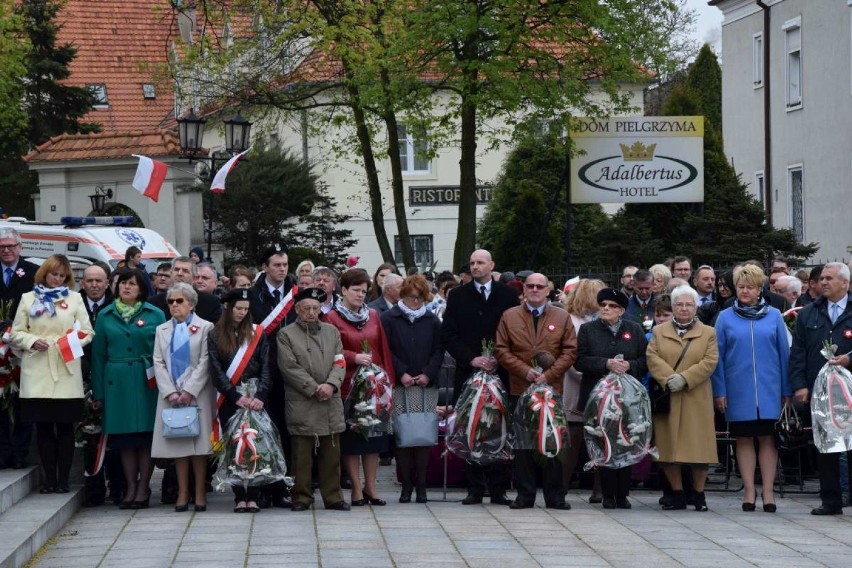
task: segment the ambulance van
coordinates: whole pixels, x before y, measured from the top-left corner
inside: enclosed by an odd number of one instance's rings
[[[160,262],[169,262],[180,255],[174,246],[153,230],[133,227],[134,218],[130,216],[116,217],[62,217],[59,223],[48,223],[32,221],[16,217],[0,220],[0,227],[12,227],[18,231],[22,240],[22,257],[37,264],[53,254],[62,254],[68,257],[74,271],[75,279],[80,281],[84,269],[97,261],[105,262],[113,269],[124,259],[126,248],[136,245],[142,252],[143,263],[147,271],[155,271]]]

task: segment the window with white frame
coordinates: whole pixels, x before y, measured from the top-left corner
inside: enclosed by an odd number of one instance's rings
[[[791,228],[798,242],[804,243],[804,199],[803,176],[803,169],[802,165],[796,165],[787,167],[788,175],[788,189],[791,201]]]
[[[758,33],[753,36],[753,84],[755,88],[763,87],[763,79],[764,73],[763,66],[764,58],[762,33]]]
[[[786,62],[786,105],[788,109],[799,108],[802,104],[802,84],[803,74],[801,40],[801,18],[796,18],[785,23],[783,27],[785,34]]]
[[[766,197],[765,186],[765,176],[762,170],[754,173],[754,184],[755,196],[761,205],[765,208],[765,201]]]
[[[103,108],[109,106],[107,94],[107,88],[105,84],[101,83],[96,83],[92,84],[87,84],[87,87],[94,98],[94,108]]]
[[[431,266],[434,262],[433,235],[410,235],[412,249],[415,265],[419,266]],[[402,258],[402,250],[400,237],[397,234],[394,238],[395,257],[400,263]]]
[[[411,127],[404,125],[398,125],[398,137],[400,149],[400,158],[402,171],[406,174],[427,174],[431,172],[431,165],[428,156],[428,146],[425,128],[421,127]]]

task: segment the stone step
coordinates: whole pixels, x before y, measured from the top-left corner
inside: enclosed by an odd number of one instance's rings
[[[0,533],[3,537],[0,541],[0,568],[19,568],[27,564],[46,542],[60,531],[63,527],[82,506],[83,500],[83,487],[73,487],[70,493],[42,495],[35,491],[24,497],[0,514]],[[6,502],[6,489],[3,489],[2,502]]]
[[[0,514],[4,513],[29,494],[38,487],[39,477],[38,467],[31,466],[23,469],[6,469],[0,470]]]

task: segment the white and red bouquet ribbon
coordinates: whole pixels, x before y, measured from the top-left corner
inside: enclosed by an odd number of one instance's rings
[[[537,449],[539,453],[549,458],[553,458],[561,451],[562,445],[562,432],[560,428],[555,422],[555,410],[557,403],[553,390],[548,388],[536,391],[531,394],[530,401],[530,408],[538,417],[538,430],[536,435]],[[548,439],[552,437],[554,441],[554,451],[548,451]]]
[[[84,477],[92,477],[98,474],[103,466],[106,450],[107,449],[108,435],[102,433],[99,437],[96,457],[93,469],[91,471],[84,467]]]
[[[474,390],[474,396],[472,404],[473,411],[469,415],[466,430],[466,436],[469,448],[474,453],[477,439],[477,430],[480,426],[483,411],[488,404],[493,405],[501,415],[506,413],[502,394],[500,389],[494,381],[488,380],[484,376],[476,375],[471,381],[470,385]],[[501,441],[497,451],[501,450],[506,443],[507,429],[506,420],[501,420]]]
[[[834,453],[852,450],[852,373],[842,366],[826,363],[818,373],[813,386],[811,401],[811,409],[814,443],[819,453]],[[820,351],[826,359],[832,359],[838,347],[826,341]]]
[[[237,465],[241,467],[255,466],[258,458],[258,454],[255,439],[258,434],[258,430],[251,428],[247,421],[243,421],[240,425],[239,429],[234,435],[232,440],[236,445],[234,456],[234,460]],[[246,456],[247,452],[250,455]]]

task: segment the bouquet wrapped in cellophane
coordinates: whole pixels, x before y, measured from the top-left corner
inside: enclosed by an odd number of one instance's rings
[[[843,367],[826,363],[821,369],[815,379],[811,401],[812,424],[814,443],[820,453],[834,453],[852,450],[852,374]],[[837,346],[825,341],[821,353],[827,360],[833,357]]]
[[[647,391],[641,383],[631,375],[610,373],[597,382],[591,393],[585,409],[584,428],[584,437],[590,460],[585,466],[586,470],[596,467],[619,468],[636,464],[649,455],[657,457],[657,449],[651,446],[652,436],[652,423],[650,401]]]
[[[391,416],[393,407],[392,394],[392,386],[386,372],[376,364],[359,366],[351,379],[351,387],[344,403],[344,412],[347,428],[361,435],[366,439],[392,433],[391,426]],[[365,340],[362,345],[363,353],[370,354],[370,344]]]
[[[13,402],[19,396],[21,352],[11,344],[11,328],[12,322],[11,317],[15,315],[10,313],[12,304],[12,300],[7,301],[0,301],[0,407],[8,414],[10,423],[14,424],[16,419]]]
[[[460,458],[483,465],[511,459],[511,446],[509,432],[509,416],[506,392],[499,377],[479,368],[465,383],[455,407],[455,411],[448,421],[447,450]],[[483,341],[483,356],[493,357],[493,342]]]
[[[218,454],[219,464],[213,480],[214,486],[219,492],[238,485],[245,487],[263,486],[279,481],[291,484],[291,480],[286,475],[286,464],[279,434],[276,428],[265,409],[257,410],[239,408],[228,422]],[[257,390],[256,379],[252,378],[237,387],[240,394],[253,399]]]
[[[518,400],[513,417],[513,447],[517,450],[536,450],[541,457],[548,458],[559,457],[563,449],[569,447],[568,424],[561,401],[561,397],[552,386],[545,384],[531,384]]]

